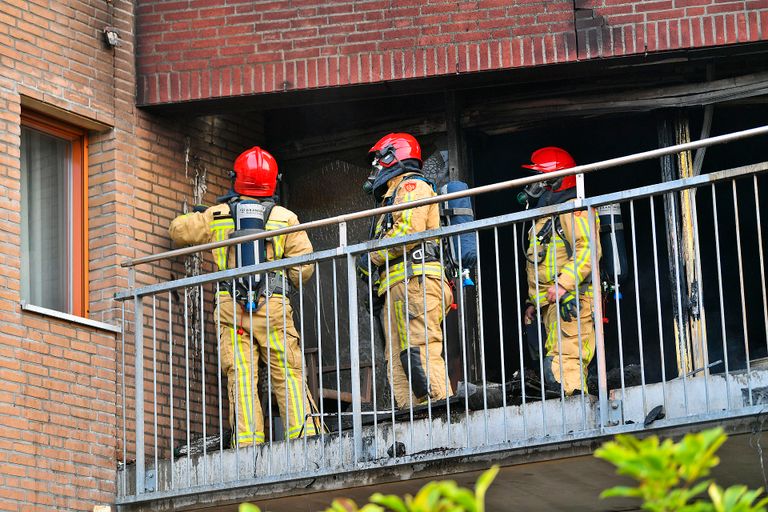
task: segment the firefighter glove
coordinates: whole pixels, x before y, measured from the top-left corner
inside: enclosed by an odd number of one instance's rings
[[[563,321],[568,322],[575,320],[578,316],[577,311],[577,305],[576,298],[573,293],[567,292],[560,297],[559,302],[559,312]]]

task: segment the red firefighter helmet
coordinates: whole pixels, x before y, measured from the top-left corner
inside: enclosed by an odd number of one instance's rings
[[[278,173],[278,166],[274,157],[262,148],[255,146],[239,155],[234,163],[235,178],[233,187],[236,193],[246,196],[257,197],[273,197],[276,186]]]
[[[571,168],[576,166],[575,159],[566,151],[557,147],[550,146],[541,148],[533,152],[531,156],[531,164],[521,166],[542,173],[547,173]],[[559,187],[552,187],[554,191],[562,191],[576,186],[576,179],[574,175],[563,177]]]
[[[369,151],[369,155],[374,161],[374,165],[379,165],[384,168],[389,168],[399,161],[410,159],[414,159],[418,161],[420,168],[422,163],[421,149],[417,140],[411,135],[407,133],[390,133],[379,140]]]

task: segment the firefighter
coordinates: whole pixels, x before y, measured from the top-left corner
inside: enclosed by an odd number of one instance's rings
[[[450,384],[446,382],[445,363],[442,354],[443,345],[442,318],[454,299],[440,260],[438,241],[430,240],[423,243],[412,243],[404,247],[400,245],[362,255],[358,260],[358,269],[367,281],[368,264],[379,277],[371,281],[378,284],[377,294],[382,304],[381,316],[386,344],[385,353],[389,381],[398,407],[405,408],[432,400],[445,399],[452,394]],[[417,140],[408,133],[392,133],[380,139],[369,151],[373,169],[363,187],[366,193],[373,195],[377,205],[395,205],[436,196],[434,185],[421,173],[422,163],[421,149]],[[372,227],[371,239],[386,239],[438,228],[440,224],[439,205],[432,204],[381,215]]]
[[[270,373],[272,391],[276,396],[287,438],[316,435],[320,426],[309,416],[316,408],[305,383],[299,337],[293,322],[293,312],[287,293],[290,285],[299,286],[299,280],[306,282],[314,272],[311,265],[287,268],[287,276],[280,271],[263,274],[258,283],[252,278],[221,281],[217,293],[217,305],[214,318],[219,326],[221,368],[228,380],[229,419],[238,447],[265,442],[264,422],[258,389],[258,375],[259,361],[266,363]],[[262,229],[269,231],[299,224],[296,214],[272,202],[278,175],[277,162],[271,154],[259,147],[254,147],[240,154],[234,162],[232,191],[216,205],[199,212],[185,214],[173,219],[169,229],[172,240],[181,247],[226,240],[236,228],[236,217],[246,218],[245,210],[237,206],[248,206],[251,212],[262,212]],[[254,246],[253,255],[261,250],[266,261],[309,254],[314,250],[305,231],[299,231],[270,238]],[[234,246],[213,249],[214,260],[219,270],[236,268],[240,257]],[[243,254],[248,243],[239,244]]]
[[[544,346],[544,382],[551,387],[562,388],[566,395],[587,391],[586,382],[587,368],[595,352],[595,339],[592,312],[592,251],[596,251],[599,261],[601,248],[598,235],[590,237],[590,228],[586,212],[578,211],[538,219],[529,233],[529,241],[526,254],[527,262],[528,298],[523,320],[528,326],[539,320],[544,323],[546,335]],[[537,199],[536,206],[541,207],[570,201],[576,198],[576,176],[567,176],[530,185],[524,190],[528,197]],[[544,147],[531,154],[532,163],[521,166],[541,173],[547,173],[575,167],[575,161],[567,151],[556,147]]]

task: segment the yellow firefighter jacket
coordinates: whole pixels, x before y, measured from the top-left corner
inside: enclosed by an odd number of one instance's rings
[[[578,285],[580,295],[592,297],[592,250],[596,250],[598,262],[601,255],[599,232],[599,217],[597,221],[597,231],[594,237],[594,243],[590,243],[590,229],[587,213],[583,211],[559,215],[561,230],[554,229],[548,242],[542,243],[535,239],[552,217],[538,219],[529,234],[529,244],[527,252],[528,303],[543,306],[547,304],[547,291],[554,283],[557,276],[557,283],[569,292],[575,291]]]
[[[193,212],[176,217],[171,223],[169,232],[174,243],[181,247],[226,240],[235,227],[228,204],[218,204],[208,208],[203,212]],[[268,238],[266,245],[267,261],[309,254],[314,250],[305,230]],[[297,216],[288,209],[275,205],[271,210],[266,226],[267,232],[299,224]],[[214,260],[219,270],[234,268],[236,264],[235,246],[212,249]],[[307,281],[313,273],[314,265],[304,265],[300,267],[292,267],[288,269],[288,277],[293,286],[298,286],[300,275],[303,283]],[[243,195],[242,199],[252,199]]]
[[[410,267],[403,257],[403,245],[397,245],[388,249],[383,249],[369,253],[371,264],[379,267],[380,273],[378,296],[383,295],[389,287],[404,280],[408,270],[408,277],[415,275],[433,276],[439,278],[443,278],[443,269],[439,261],[434,261],[421,263],[411,262]],[[440,224],[439,204],[432,204],[382,215],[377,222],[374,234],[375,239],[393,238],[438,228]],[[392,178],[388,183],[388,189],[384,197],[382,205],[395,205],[426,198],[434,197],[436,194],[430,185],[421,179],[406,179],[406,177],[419,174],[410,172]],[[405,251],[409,252],[421,246],[421,241],[405,245]],[[386,261],[390,262],[388,273]]]

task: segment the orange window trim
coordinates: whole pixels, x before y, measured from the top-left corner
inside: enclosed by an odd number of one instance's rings
[[[73,267],[71,287],[72,298],[71,313],[78,316],[87,317],[88,313],[88,252],[87,235],[88,231],[87,200],[88,196],[87,163],[88,143],[86,130],[61,122],[33,112],[24,111],[21,116],[21,124],[69,141],[72,146],[71,164],[72,168],[72,248]]]

